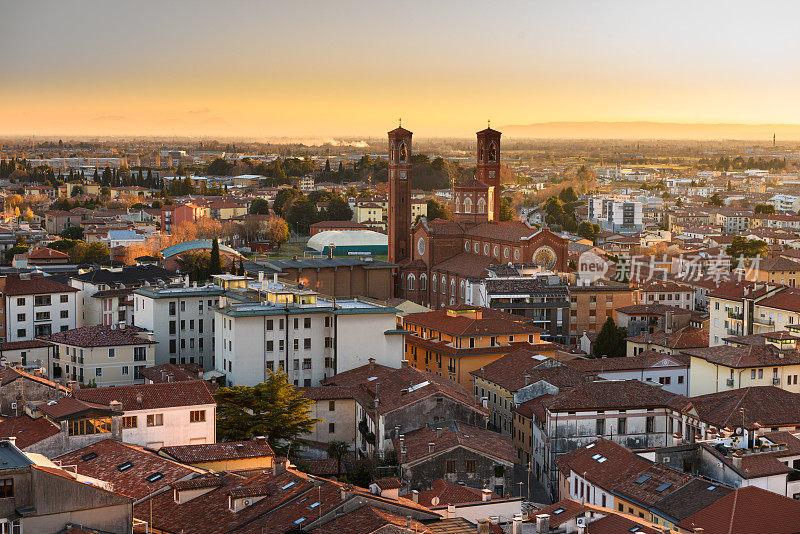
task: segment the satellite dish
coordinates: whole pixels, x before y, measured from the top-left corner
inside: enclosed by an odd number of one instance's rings
[[[736,434],[738,435],[742,435],[743,431],[744,430],[740,427],[737,427],[736,430]]]
[[[433,506],[437,506],[439,504],[440,500],[440,498],[438,497],[433,497],[431,501],[431,502]]]

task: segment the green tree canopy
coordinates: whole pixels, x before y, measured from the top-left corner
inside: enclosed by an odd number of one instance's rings
[[[353,217],[353,212],[346,200],[342,196],[337,194],[331,197],[329,201],[325,216],[328,220],[345,221],[350,221]]]
[[[332,458],[337,460],[337,477],[341,476],[341,463],[342,457],[346,455],[349,451],[349,444],[344,441],[332,441],[328,444],[327,453],[328,457]]]
[[[301,195],[300,190],[293,188],[280,188],[273,201],[273,210],[276,215],[285,217],[283,211],[285,205],[295,198]]]
[[[215,237],[212,243],[212,248],[210,254],[208,269],[208,274],[213,275],[222,273],[222,264],[220,255],[218,239]]]
[[[251,439],[256,436],[264,435],[272,448],[280,455],[286,455],[292,441],[300,441],[301,436],[312,431],[315,424],[322,420],[311,417],[312,401],[303,396],[290,384],[288,375],[282,371],[270,372],[267,381],[252,387],[238,386],[220,388],[214,395],[217,402],[217,431],[219,436],[226,440],[234,441]]]
[[[588,239],[594,240],[600,232],[602,230],[598,224],[594,224],[587,221],[584,221],[579,224],[578,229],[578,235],[579,235]]]
[[[618,329],[613,319],[609,316],[602,328],[595,341],[594,354],[597,357],[601,356],[616,357],[624,357],[626,354],[626,345],[624,329]]]
[[[718,206],[724,206],[724,202],[720,196],[721,195],[714,193],[709,199],[708,203],[709,205]]]
[[[427,220],[444,219],[449,220],[453,220],[453,214],[449,207],[435,199],[431,199],[426,201],[427,207],[427,214],[426,216]]]
[[[726,249],[726,254],[734,259],[742,257],[753,258],[758,256],[765,257],[769,256],[770,251],[769,246],[765,241],[759,240],[754,240],[747,239],[741,236],[736,236],[731,243]]]
[[[754,214],[776,214],[775,206],[770,204],[756,204],[754,208]]]
[[[82,240],[84,236],[84,231],[82,227],[78,226],[70,226],[61,232],[60,236],[65,239]]]
[[[267,201],[261,198],[255,198],[251,203],[249,210],[249,214],[269,214],[269,205]]]

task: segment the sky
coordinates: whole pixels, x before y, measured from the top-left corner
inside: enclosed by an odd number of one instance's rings
[[[559,121],[658,121],[688,123],[800,123],[800,2],[566,0],[550,1],[393,0],[389,1],[266,1],[72,0],[68,1],[0,0],[0,135],[170,135],[267,138],[292,137],[381,136],[402,118],[403,125],[422,137],[471,136],[491,119],[493,126]]]

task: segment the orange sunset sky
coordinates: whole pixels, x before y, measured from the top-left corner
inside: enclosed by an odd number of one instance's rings
[[[382,135],[402,115],[404,123],[422,136],[469,136],[489,118],[497,126],[556,121],[654,121],[700,123],[800,123],[800,2],[741,2],[511,1],[271,2],[81,1],[57,2],[0,0],[0,135],[196,135],[265,137]]]

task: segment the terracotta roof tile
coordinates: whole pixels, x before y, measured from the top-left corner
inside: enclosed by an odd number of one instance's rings
[[[145,384],[122,386],[77,389],[74,397],[83,401],[108,406],[111,401],[121,401],[124,411],[144,410],[186,406],[215,405],[216,403],[205,382],[199,381],[172,382],[156,384]],[[141,396],[141,402],[137,401]]]
[[[9,296],[16,296],[55,293],[70,293],[80,291],[68,285],[60,283],[45,277],[38,275],[27,275],[11,274],[6,277],[5,294]],[[25,276],[25,278],[20,277]]]
[[[795,365],[800,364],[800,351],[794,350],[781,350],[773,345],[752,345],[734,346],[725,345],[705,348],[694,348],[683,350],[684,354],[702,359],[712,363],[735,368],[746,368],[772,366]]]
[[[453,484],[439,478],[432,483],[433,488],[429,490],[419,492],[418,497],[419,504],[429,507],[447,507],[448,504],[460,504],[477,502],[481,502],[483,499],[482,489]],[[501,498],[501,496],[492,491],[491,494],[491,499],[496,500]],[[432,501],[437,498],[436,504]]]
[[[404,322],[418,326],[462,337],[473,336],[485,336],[509,334],[527,334],[544,333],[544,330],[536,326],[529,320],[522,317],[490,308],[471,306],[451,306],[444,308],[427,312],[411,314],[404,316]],[[476,318],[472,313],[452,313],[455,312],[466,312],[470,310],[476,310],[481,315]]]
[[[633,343],[643,343],[666,347],[672,349],[682,349],[702,347],[708,347],[709,343],[709,336],[708,331],[687,326],[673,333],[658,332],[652,333],[646,333],[636,336],[627,338],[627,341]]]
[[[274,457],[274,453],[267,441],[250,440],[244,441],[188,445],[163,447],[159,450],[159,454],[166,455],[179,462],[190,464],[194,463],[266,457]]]
[[[484,428],[477,427],[463,423],[453,422],[436,425],[436,429],[425,427],[404,434],[404,445],[406,449],[406,463],[413,463],[422,461],[433,454],[437,454],[444,450],[461,447],[471,449],[484,455],[514,463],[518,462],[518,458],[510,437],[502,435]],[[399,438],[394,438],[394,448],[399,457],[401,449]],[[428,443],[434,443],[434,453],[430,452]]]
[[[740,388],[688,398],[686,410],[693,409],[701,420],[720,428],[741,426],[744,414],[744,425],[751,429],[757,424],[766,427],[800,425],[800,394],[791,392],[772,386],[753,386],[755,387]]]
[[[16,447],[24,449],[47,438],[60,433],[60,428],[51,422],[46,418],[42,417],[34,419],[26,415],[18,417],[0,417],[0,436],[7,437],[16,437]]]
[[[41,336],[37,339],[81,347],[95,347],[156,344],[156,342],[136,334],[144,330],[130,325],[123,329],[108,325],[97,325],[93,326],[86,326]]]
[[[686,402],[686,397],[666,391],[659,387],[645,383],[635,379],[628,380],[602,380],[589,382],[564,390],[546,402],[545,407],[551,411],[574,411],[588,409],[623,409],[639,407],[664,407],[668,406],[683,407]]]
[[[584,373],[575,368],[561,364],[550,358],[543,358],[533,351],[525,349],[520,349],[509,353],[494,361],[470,373],[474,376],[494,383],[512,392],[530,384],[543,381],[559,388],[571,387],[586,382]]]

